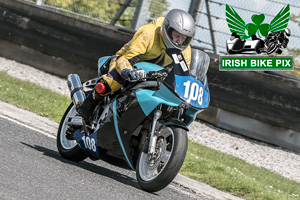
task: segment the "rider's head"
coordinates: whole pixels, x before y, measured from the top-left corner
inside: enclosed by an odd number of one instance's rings
[[[284,31],[284,35],[286,38],[290,37],[291,33],[290,29],[289,28],[285,28]]]
[[[193,17],[188,13],[182,10],[176,9],[174,9],[169,12],[165,18],[161,27],[161,32],[163,41],[167,48],[176,48],[181,50],[185,50],[189,45],[191,42],[195,32],[195,23]]]

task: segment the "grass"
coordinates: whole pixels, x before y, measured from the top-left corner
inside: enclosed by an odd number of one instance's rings
[[[195,180],[201,181],[221,190],[226,191],[236,196],[239,196],[248,199],[268,199],[272,200],[295,199],[300,199],[300,184],[263,168],[260,168],[247,163],[243,160],[217,151],[202,145],[189,141],[188,152],[184,163],[180,173]]]
[[[217,151],[189,140],[188,152],[180,173],[195,180],[206,183],[214,187],[240,197],[247,199],[253,199],[257,200],[262,199],[278,200],[293,199],[300,199],[300,184],[285,178],[268,170],[251,165],[240,159]],[[0,100],[4,101],[48,118],[58,123],[71,101],[70,98],[41,87],[31,83],[10,77],[4,72],[0,72]]]
[[[69,104],[71,103],[71,99],[65,96],[44,88],[35,84],[17,79],[9,76],[4,72],[0,72],[0,100],[4,101],[17,106],[24,109],[34,112],[41,116],[46,117],[56,122],[59,122]]]
[[[300,69],[296,68],[292,71],[285,71],[285,73],[293,75],[297,77],[300,77]]]

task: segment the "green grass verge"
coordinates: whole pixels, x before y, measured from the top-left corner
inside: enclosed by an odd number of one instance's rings
[[[214,187],[240,197],[247,199],[269,199],[271,200],[300,199],[300,184],[285,178],[277,174],[262,168],[257,167],[237,158],[217,151],[196,143],[190,141],[186,158],[180,173],[186,176],[199,181],[204,182]],[[4,72],[0,72],[0,100],[4,101],[48,118],[58,123],[71,101],[70,98],[41,87],[31,83],[10,77]]]
[[[268,199],[272,200],[295,199],[300,199],[300,184],[294,181],[292,181],[268,170],[251,165],[240,159],[217,151],[202,145],[189,141],[188,152],[184,163],[180,173],[195,180],[207,183],[212,186],[221,190],[226,191],[234,195],[249,199]]]
[[[71,102],[71,99],[65,96],[44,88],[35,84],[25,81],[24,81],[8,76],[6,72],[0,71],[0,100],[4,101],[17,106],[24,109],[29,110],[41,116],[46,117],[56,122],[59,122],[63,115],[65,110]]]

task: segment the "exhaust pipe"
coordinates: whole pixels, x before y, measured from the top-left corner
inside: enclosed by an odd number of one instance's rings
[[[86,98],[81,81],[78,75],[76,74],[69,74],[67,78],[67,82],[69,90],[70,90],[71,96],[72,101],[76,108],[76,110],[78,109]]]

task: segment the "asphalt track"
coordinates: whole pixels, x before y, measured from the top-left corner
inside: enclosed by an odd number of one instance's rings
[[[127,169],[122,162],[118,160],[112,165],[100,160],[95,162],[88,159],[82,162],[78,163],[71,162],[64,159],[60,156],[56,148],[56,136],[58,124],[48,119],[4,102],[0,101],[0,153],[1,157],[0,170],[0,199],[79,199],[122,199],[126,198],[135,199],[194,199],[241,200],[241,199],[225,192],[220,191],[210,186],[178,174],[170,185],[161,191],[151,194],[141,190],[136,181],[135,172]]]
[[[44,132],[0,115],[0,124],[1,130],[0,139],[1,143],[0,150],[1,159],[0,170],[0,199],[55,199],[116,199],[120,200],[127,199],[200,199],[209,199],[200,196],[174,183],[170,184],[167,188],[155,193],[148,193],[140,189],[135,177],[135,172],[125,168],[121,163],[117,166],[109,164],[103,161],[92,161],[88,159],[85,161],[77,163],[65,160],[59,154],[56,148],[56,142],[55,137]]]

